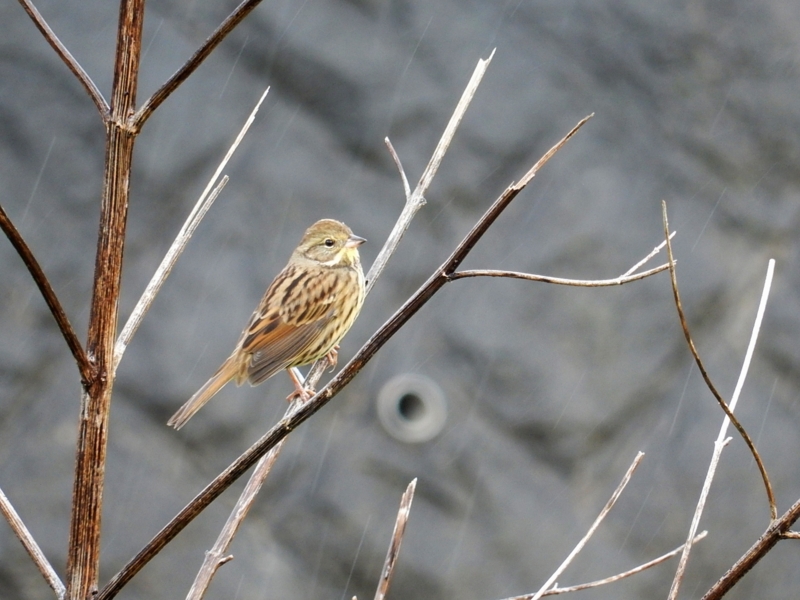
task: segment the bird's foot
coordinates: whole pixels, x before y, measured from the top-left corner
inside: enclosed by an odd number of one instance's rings
[[[328,352],[326,356],[328,363],[330,367],[330,371],[334,370],[336,366],[338,361],[338,357],[339,345],[337,344]]]

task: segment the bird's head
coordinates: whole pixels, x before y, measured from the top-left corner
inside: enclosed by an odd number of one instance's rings
[[[360,265],[358,247],[367,240],[353,234],[349,227],[343,223],[332,219],[324,219],[317,222],[307,229],[298,247],[295,252],[304,258],[325,266],[334,267]]]

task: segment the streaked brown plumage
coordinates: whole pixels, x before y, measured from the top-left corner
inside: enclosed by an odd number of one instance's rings
[[[311,226],[305,233],[299,245],[292,254],[288,263],[270,285],[231,355],[218,370],[167,422],[178,430],[229,381],[234,380],[238,386],[245,381],[257,385],[282,370],[311,363],[331,353],[335,360],[335,348],[353,324],[360,311],[365,295],[365,282],[357,248],[366,240],[356,235],[343,223],[330,219],[323,219]],[[290,372],[298,393],[305,394]]]

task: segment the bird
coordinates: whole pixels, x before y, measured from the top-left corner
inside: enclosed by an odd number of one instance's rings
[[[355,234],[344,223],[331,219],[322,219],[308,227],[286,265],[269,286],[243,332],[234,350],[210,379],[168,420],[168,425],[178,430],[223,387],[233,379],[238,386],[247,381],[254,386],[287,369],[296,389],[286,400],[298,396],[307,400],[310,392],[295,375],[291,368],[312,363],[327,356],[331,365],[335,365],[339,343],[352,326],[360,311],[365,297],[365,281],[358,249],[366,239]]]

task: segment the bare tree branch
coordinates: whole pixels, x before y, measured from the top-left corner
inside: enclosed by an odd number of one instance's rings
[[[800,516],[800,499],[787,510],[778,520],[773,520],[765,532],[751,547],[726,573],[721,579],[716,582],[700,600],[719,600],[782,539],[786,537],[796,537],[791,535],[790,529]]]
[[[494,55],[494,50],[486,60],[479,60],[469,81],[413,193],[409,193],[408,181],[401,163],[390,141],[386,137],[386,143],[399,170],[406,195],[406,203],[390,235],[375,260],[366,277],[367,281],[367,294],[371,290],[375,282],[384,269],[390,257],[394,252],[416,213],[426,202],[424,195],[437,171],[462,119]]]
[[[187,595],[185,600],[200,600],[204,596],[213,577],[221,566],[232,559],[231,555],[226,554],[234,537],[254,502],[260,489],[274,464],[286,440],[284,439],[259,460],[253,473],[211,550],[207,552],[203,563]]]
[[[620,276],[616,278],[604,280],[575,280],[510,271],[490,270],[469,270],[456,272],[448,276],[449,282],[464,278],[477,277],[493,277],[512,278],[578,287],[604,287],[617,286],[646,278],[669,269],[669,265],[665,264],[638,274],[626,276]]]
[[[87,346],[87,354],[96,366],[97,371],[81,398],[65,583],[69,600],[85,600],[97,589],[100,563],[100,537],[110,409],[114,379],[114,346],[116,337],[123,254],[127,221],[131,173],[135,135],[124,125],[136,104],[145,0],[121,0],[120,7],[109,118],[106,129],[106,146],[102,193]]]
[[[662,217],[667,246],[669,265],[674,298],[680,321],[687,343],[706,384],[722,408],[726,415],[714,445],[714,450],[701,493],[690,527],[687,540],[682,552],[669,594],[669,600],[676,600],[688,561],[693,539],[697,530],[714,475],[723,449],[728,444],[727,433],[728,422],[733,423],[748,446],[759,468],[767,492],[772,520],[776,519],[777,511],[773,491],[766,470],[753,442],[732,411],[735,407],[747,373],[767,301],[774,267],[774,260],[770,261],[766,280],[750,341],[734,395],[729,407],[711,381],[694,344],[685,316],[680,298],[671,244],[669,237],[669,226],[667,216],[666,203],[662,201]]]
[[[637,574],[664,562],[680,553],[684,546],[683,544],[677,548],[661,556],[627,571],[596,581],[565,587],[555,587],[551,588],[544,593],[541,597],[564,594],[602,586],[606,585]],[[534,593],[511,597],[503,600],[532,600]],[[707,536],[707,531],[703,531],[696,536],[693,541],[695,543],[703,539]]]
[[[117,340],[115,348],[114,369],[115,371],[127,347],[169,274],[197,228],[228,180],[227,175],[217,184],[218,179],[252,124],[260,107],[269,91],[268,87],[258,101],[205,188],[142,295],[137,303]]]
[[[64,600],[66,589],[52,566],[8,499],[0,488],[0,511],[6,519],[17,537],[49,585],[55,593],[58,600]]]
[[[137,573],[170,541],[212,502],[265,454],[292,431],[331,400],[341,389],[345,387],[387,341],[440,289],[449,281],[448,275],[452,273],[490,226],[540,169],[587,121],[586,116],[527,172],[520,182],[513,184],[503,192],[455,249],[453,253],[383,326],[379,328],[356,354],[322,390],[290,415],[282,419],[209,484],[188,504],[126,565],[99,592],[94,600],[107,600],[114,597],[127,582]]]
[[[32,252],[1,206],[0,207],[0,227],[4,232],[26,266],[39,289],[65,340],[77,364],[84,389],[94,377],[94,369],[50,283]]]
[[[83,86],[95,104],[104,122],[109,118],[109,106],[99,90],[89,76],[56,35],[30,0],[18,0],[22,6],[47,41]]]
[[[638,452],[634,460],[620,483],[604,507],[587,532],[568,556],[544,584],[539,591],[531,596],[531,600],[539,600],[557,580],[574,558],[580,552],[604,519],[613,507],[627,485],[636,469],[644,456],[644,453]]]
[[[137,133],[152,114],[200,65],[233,29],[259,5],[262,0],[244,0],[217,28],[204,43],[181,68],[172,75],[130,118],[130,125]]]
[[[415,491],[417,480],[415,477],[409,484],[402,497],[395,525],[378,587],[376,591],[375,600],[384,600],[387,594],[404,535],[409,516],[409,512]]]

